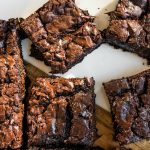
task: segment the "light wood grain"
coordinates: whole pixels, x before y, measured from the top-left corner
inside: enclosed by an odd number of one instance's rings
[[[100,107],[98,106],[96,106],[96,116],[98,133],[99,137],[95,142],[95,146],[99,146],[105,149],[105,150],[109,150],[113,147],[118,145],[117,141],[116,143],[115,141],[113,137],[114,137],[114,133],[112,121],[111,116],[111,114]],[[25,62],[27,74],[31,81],[31,87],[37,77],[42,76],[47,76],[47,74],[46,74],[40,70],[30,64],[26,62]],[[135,144],[130,144],[126,146],[134,150],[150,150],[150,141],[143,140],[145,141],[134,143]]]

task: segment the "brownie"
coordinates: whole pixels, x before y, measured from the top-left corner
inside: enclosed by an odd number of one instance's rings
[[[120,144],[127,144],[133,142],[139,141],[145,139],[150,139],[150,126],[149,128],[150,120],[150,90],[150,70],[148,70],[133,76],[125,78],[109,81],[111,82],[104,83],[104,87],[108,98],[110,103],[111,110],[114,123],[115,134],[116,140],[120,142]]]
[[[0,145],[0,149],[9,149],[7,148],[16,149],[21,148],[23,141],[23,137],[22,139],[23,132],[22,130],[23,126],[22,124],[24,112],[24,106],[23,101],[25,94],[25,71],[22,58],[21,49],[21,44],[17,29],[14,25],[13,27],[12,21],[16,22],[14,21],[16,20],[12,19],[9,21],[0,20],[0,138],[1,140]]]
[[[116,5],[116,10],[109,13],[112,20],[113,19],[138,19],[142,17],[146,12],[148,8],[149,0],[119,0],[117,6]]]
[[[31,92],[31,96],[29,100],[29,104],[27,112],[28,130],[28,148],[32,147],[43,148],[58,148],[75,146],[80,146],[84,148],[86,146],[92,146],[96,136],[95,113],[95,101],[94,86],[94,82],[93,78],[73,78],[67,79],[60,77],[50,77],[48,78],[37,78],[32,88]]]
[[[79,148],[81,147],[75,148],[55,148],[53,149],[49,148],[51,149],[47,148],[49,149],[41,148],[33,147],[27,150],[105,150],[103,148],[99,147],[93,147],[89,148],[91,147],[87,148],[88,147],[84,148]],[[108,150],[131,150],[133,149],[122,147],[123,146],[119,147],[111,148]]]
[[[146,8],[144,9],[144,14],[139,15],[138,13],[134,13],[138,16],[133,16],[135,15],[128,13],[124,13],[129,9],[133,13],[132,9],[130,9],[130,6],[126,5],[127,8],[125,10],[124,7],[122,5],[125,3],[130,3],[130,1],[129,0],[125,0],[123,1],[119,1],[117,8],[115,11],[110,13],[111,15],[110,23],[108,27],[103,33],[104,37],[108,43],[118,48],[122,48],[123,50],[135,53],[144,58],[146,58],[150,63],[150,45],[149,41],[150,35],[150,31],[149,27],[150,23],[150,8],[149,4],[150,4],[147,0],[136,1],[132,0],[133,2],[134,3],[138,5],[141,10],[143,10],[140,8]]]
[[[45,62],[45,64],[51,67],[51,73],[63,73],[67,71],[76,64],[82,61],[85,56],[89,53],[95,49],[102,43],[102,39],[100,31],[97,28],[94,22],[94,17],[89,15],[87,11],[84,11],[78,8],[73,0],[50,0],[43,6],[39,9],[33,14],[27,18],[21,23],[21,27],[29,38],[30,38],[33,43],[31,47],[31,56],[32,56]]]

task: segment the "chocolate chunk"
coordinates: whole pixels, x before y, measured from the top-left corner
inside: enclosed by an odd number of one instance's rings
[[[126,91],[130,88],[128,83],[127,80],[128,79],[123,79],[119,81],[114,80],[105,84],[106,85],[105,88],[106,92],[110,94],[111,95],[115,95],[120,94],[124,91]]]

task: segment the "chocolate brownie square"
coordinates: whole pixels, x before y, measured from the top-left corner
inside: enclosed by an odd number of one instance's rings
[[[25,73],[21,52],[21,45],[20,38],[18,34],[18,32],[15,26],[12,26],[12,21],[16,21],[12,19],[9,21],[0,20],[0,149],[17,149],[21,148],[21,147],[23,143],[23,136],[22,138],[23,133],[22,128],[23,128],[22,121],[23,123],[24,107],[23,101],[25,94]]]
[[[150,32],[149,30],[145,25],[149,26],[149,23],[146,17],[145,22],[138,20],[111,20],[108,29],[107,29],[105,34],[106,38],[106,41],[112,45],[122,48],[123,50],[135,53],[142,57],[148,59],[146,60],[150,61],[150,54],[149,49],[150,51],[149,44],[149,36]],[[147,28],[147,30],[145,29]]]
[[[135,7],[129,7],[131,6],[124,3],[131,3],[131,1],[129,0],[124,0],[119,2],[115,11],[110,13],[110,17],[111,17],[109,26],[108,27],[103,33],[104,37],[106,40],[106,42],[118,48],[122,48],[125,51],[127,51],[138,54],[140,56],[147,59],[149,63],[150,59],[150,44],[149,39],[150,35],[150,31],[149,27],[150,23],[150,2],[145,0],[137,1],[132,0],[132,3],[135,3],[142,11],[141,7],[144,10],[143,15],[141,13],[137,13],[137,11],[134,16],[134,12],[132,9]],[[126,10],[130,10],[133,14],[130,13]],[[127,7],[122,6],[123,4]],[[137,10],[139,9],[134,9]]]
[[[150,118],[150,70],[148,70],[133,76],[125,78],[109,81],[111,82],[104,83],[104,87],[108,98],[110,103],[114,125],[115,133],[116,140],[120,142],[120,144],[127,144],[133,142],[139,141],[145,139],[150,139],[150,127],[149,129]]]
[[[32,56],[45,62],[45,64],[51,67],[51,73],[63,73],[69,70],[73,66],[78,63],[81,62],[86,55],[98,47],[102,43],[102,39],[101,34],[94,23],[94,17],[89,15],[87,11],[84,11],[78,8],[73,0],[50,0],[43,6],[33,14],[27,18],[23,22],[22,20],[21,26],[25,33],[30,38],[33,43],[31,47],[31,56]]]
[[[56,148],[76,146],[92,146],[96,136],[95,117],[95,101],[94,86],[94,82],[93,78],[73,78],[67,79],[60,77],[52,77],[48,78],[37,78],[32,88],[31,92],[31,96],[29,100],[29,104],[27,113],[28,129],[28,148],[36,147],[39,148]]]

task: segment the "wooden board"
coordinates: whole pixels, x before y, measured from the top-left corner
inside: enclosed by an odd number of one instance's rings
[[[96,140],[94,145],[97,146],[99,146],[105,149],[106,150],[108,150],[115,146],[119,145],[117,144],[119,143],[115,142],[114,137],[113,139],[114,135],[113,125],[112,123],[111,114],[100,107],[98,106],[96,106],[96,114],[97,126],[99,138]],[[27,72],[27,76],[30,78],[31,82],[31,87],[37,77],[42,76],[47,76],[47,74],[46,74],[40,70],[30,64],[26,62],[25,63]],[[125,146],[131,148],[134,150],[150,150],[150,141],[145,141],[139,142]],[[29,89],[30,91],[30,88]]]

